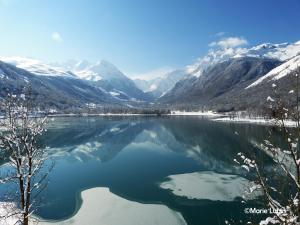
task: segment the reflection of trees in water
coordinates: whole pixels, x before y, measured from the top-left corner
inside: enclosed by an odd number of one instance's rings
[[[107,161],[113,158],[128,145],[134,141],[138,137],[136,141],[143,142],[150,141],[172,151],[184,154],[198,161],[210,170],[220,170],[222,166],[227,167],[233,166],[233,160],[238,152],[262,154],[253,144],[262,142],[268,131],[267,127],[250,124],[232,124],[215,122],[203,119],[187,117],[173,118],[103,118],[58,118],[51,124],[47,132],[42,138],[41,142],[48,146],[52,154],[60,155],[67,154],[76,154],[76,157],[85,160],[96,157],[102,161]],[[0,159],[1,164],[5,163],[8,159],[8,155],[2,155]],[[149,135],[140,135],[143,131],[148,131]],[[276,131],[274,134],[276,139]]]
[[[53,150],[68,152],[74,152],[83,160],[87,159],[91,156],[96,157],[104,161],[110,160],[114,157],[123,149],[132,142],[139,136],[140,141],[149,141],[160,145],[175,152],[179,152],[197,160],[210,170],[219,170],[221,166],[228,166],[233,164],[233,160],[238,152],[262,154],[252,143],[260,143],[267,134],[267,127],[250,124],[236,124],[218,123],[203,119],[182,117],[180,118],[160,118],[162,119],[153,118],[69,118],[60,122],[65,126],[52,126],[44,137],[45,144]],[[144,134],[142,139],[140,134],[145,130],[156,134],[155,138]]]
[[[182,148],[175,151],[180,151],[194,158],[205,165],[211,170],[224,170],[223,166],[234,168],[233,160],[238,152],[243,152],[246,154],[265,154],[252,144],[255,142],[261,142],[268,132],[268,128],[262,126],[250,124],[232,124],[215,122],[196,118],[172,118],[167,120],[162,120],[161,123],[167,131],[168,130],[173,135],[176,141],[182,144]]]

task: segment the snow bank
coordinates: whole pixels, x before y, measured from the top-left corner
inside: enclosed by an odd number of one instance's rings
[[[0,224],[3,225],[16,225],[20,224],[17,222],[19,221],[18,216],[20,215],[14,215],[14,213],[18,210],[13,203],[5,202],[0,202]]]
[[[234,201],[235,198],[240,197],[244,197],[245,193],[250,186],[251,182],[244,178],[234,175],[220,174],[210,171],[203,172],[198,172],[183,174],[176,175],[172,175],[168,177],[171,180],[161,183],[160,186],[162,188],[171,190],[173,194],[178,196],[185,197],[192,199],[203,199],[215,201]],[[254,198],[254,195],[251,196],[247,195],[246,198]]]
[[[83,202],[81,207],[75,216],[67,220],[58,222],[53,221],[40,221],[39,225],[51,225],[55,224],[64,225],[81,225],[85,224],[100,225],[154,225],[152,224],[161,225],[185,225],[186,223],[181,214],[170,209],[166,206],[158,204],[143,204],[127,200],[116,195],[110,192],[108,188],[93,188],[82,192],[81,194]]]

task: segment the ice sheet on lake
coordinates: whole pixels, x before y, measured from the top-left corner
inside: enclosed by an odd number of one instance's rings
[[[168,208],[167,206],[159,204],[144,204],[127,200],[116,195],[110,192],[108,188],[93,188],[82,192],[81,194],[83,202],[78,212],[71,218],[67,220],[58,222],[45,222],[41,221],[39,225],[80,225],[84,224],[103,225],[153,225],[153,224],[160,225],[185,225],[186,223],[181,214]]]
[[[168,177],[171,180],[161,183],[160,186],[162,188],[171,190],[173,194],[191,199],[205,199],[215,201],[234,201],[238,197],[252,198],[255,196],[245,196],[245,191],[248,189],[251,182],[244,178],[236,175],[219,174],[214,172],[208,171],[203,172],[197,172],[184,174],[172,175]]]

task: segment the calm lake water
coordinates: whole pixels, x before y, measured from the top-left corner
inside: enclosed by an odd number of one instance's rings
[[[37,214],[43,218],[59,220],[71,217],[81,205],[80,191],[95,187],[109,187],[110,191],[129,200],[145,203],[161,203],[181,213],[188,224],[192,225],[205,224],[222,224],[232,216],[236,221],[245,220],[246,216],[243,211],[247,205],[241,203],[239,199],[229,202],[190,199],[176,196],[169,191],[159,187],[160,183],[166,180],[168,175],[205,171],[211,171],[224,174],[235,174],[246,177],[246,171],[238,167],[233,160],[239,152],[255,154],[262,154],[259,150],[254,147],[253,143],[259,143],[267,137],[269,127],[247,124],[235,124],[215,122],[199,117],[87,117],[83,118],[57,118],[49,124],[48,130],[42,140],[52,154],[55,165],[51,172],[48,185],[42,194],[43,200]],[[0,193],[3,198],[6,189],[4,185],[0,188]],[[254,202],[250,205],[258,203]]]

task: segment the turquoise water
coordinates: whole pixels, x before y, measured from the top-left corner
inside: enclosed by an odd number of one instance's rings
[[[49,124],[48,132],[43,137],[42,143],[49,147],[48,151],[55,164],[49,178],[49,183],[41,195],[41,204],[37,211],[37,215],[47,219],[59,220],[71,217],[80,206],[80,191],[94,187],[109,187],[110,191],[129,200],[146,203],[161,203],[181,213],[188,224],[193,225],[224,224],[225,220],[232,218],[236,221],[248,219],[243,210],[247,205],[241,203],[240,199],[230,202],[203,200],[193,200],[173,195],[170,191],[162,189],[158,186],[170,175],[202,171],[212,171],[225,174],[235,174],[246,177],[246,171],[237,167],[233,160],[238,152],[243,152],[249,154],[263,154],[252,145],[261,142],[267,135],[269,127],[258,125],[220,123],[197,117],[85,117],[83,118],[57,118]],[[3,185],[0,189],[2,199],[8,187]],[[247,204],[256,204],[258,202],[252,202]]]

